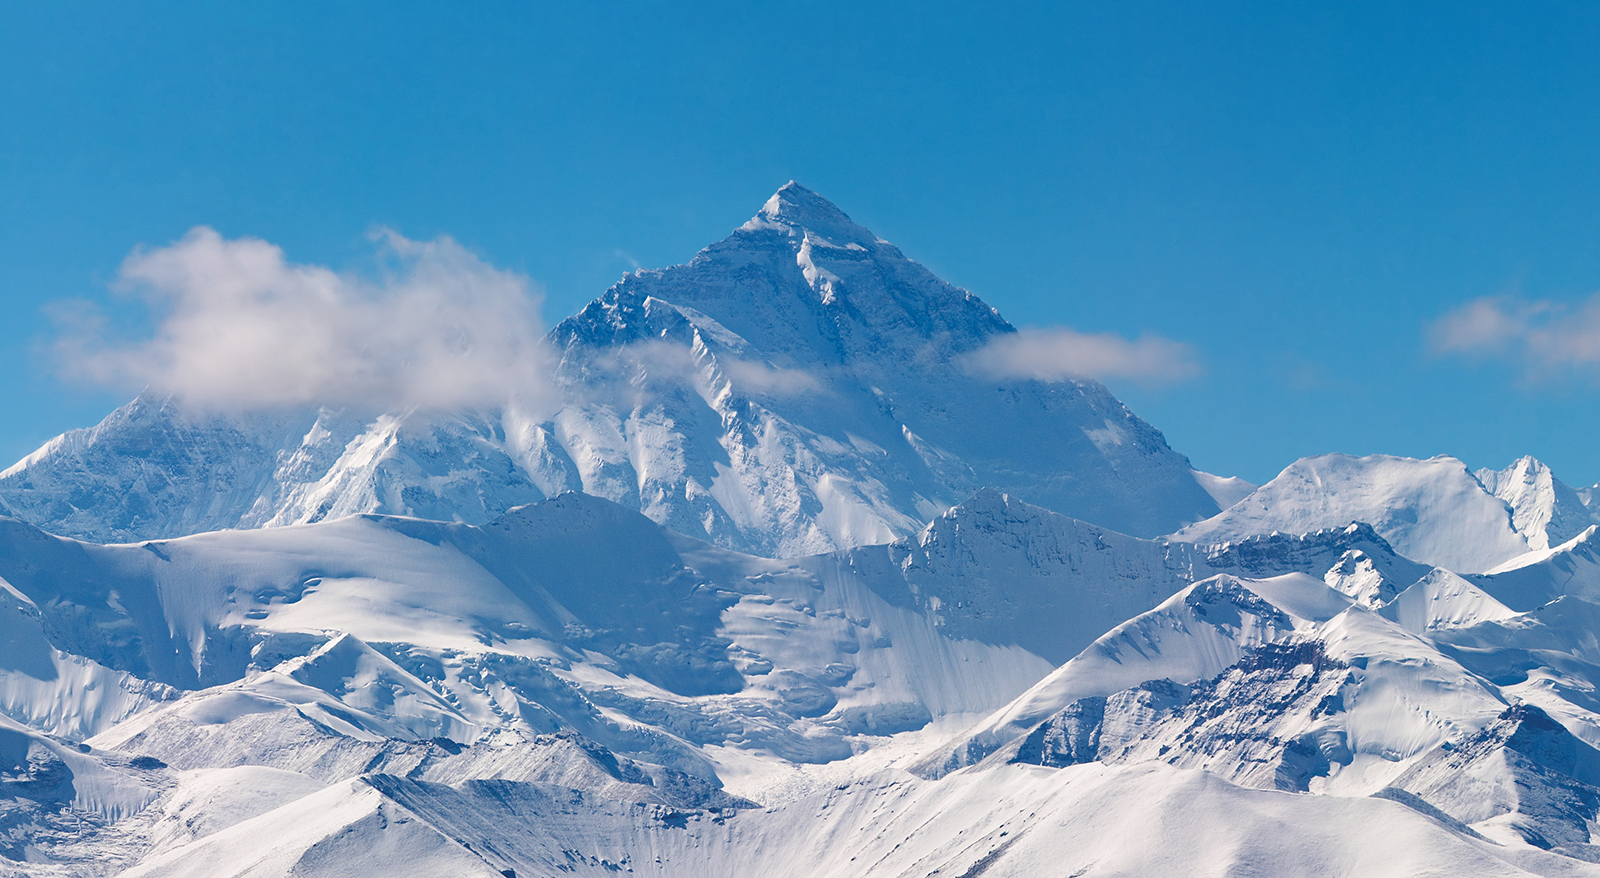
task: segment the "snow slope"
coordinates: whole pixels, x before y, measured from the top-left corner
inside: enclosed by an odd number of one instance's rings
[[[1593,789],[1600,754],[1581,741],[1596,742],[1594,617],[1600,608],[1569,596],[1528,614],[1515,614],[1461,578],[1437,569],[1375,613],[1332,593],[1305,575],[1253,581],[1214,577],[1118,629],[962,740],[964,744],[923,765],[937,774],[981,758],[983,767],[1021,762],[1060,767],[1092,762],[1128,765],[1151,761],[1204,769],[1248,786],[1352,795],[1376,793],[1504,843],[1532,843],[1585,857],[1600,790]],[[1012,733],[975,744],[1009,721]]]
[[[1512,507],[1514,528],[1526,538],[1531,549],[1537,551],[1552,548],[1575,537],[1600,520],[1578,492],[1556,479],[1548,466],[1530,456],[1525,456],[1502,471],[1481,469],[1475,474],[1485,488]]]
[[[226,531],[142,544],[99,546],[51,536],[15,520],[0,520],[0,567],[17,607],[13,673],[0,672],[15,717],[55,733],[104,738],[191,768],[261,758],[259,716],[282,713],[292,726],[282,747],[308,752],[301,715],[357,740],[449,740],[467,745],[505,731],[528,736],[574,729],[619,753],[714,778],[698,746],[728,746],[769,752],[795,762],[826,762],[852,754],[851,737],[918,729],[938,718],[991,711],[1117,622],[1183,588],[1197,570],[1331,564],[1357,543],[1386,558],[1381,539],[1357,529],[1306,538],[1249,542],[1208,556],[1189,547],[1130,538],[984,490],[903,542],[781,562],[742,555],[671,533],[629,509],[573,493],[514,511],[483,527],[370,516],[265,530]],[[61,670],[69,657],[101,684],[76,686]],[[370,748],[317,757],[364,764]],[[308,762],[277,764],[305,772]]]
[[[64,646],[115,670],[193,693],[104,733],[121,747],[131,741],[175,765],[232,766],[264,734],[251,716],[303,714],[354,739],[450,740],[467,745],[500,731],[528,735],[573,729],[618,753],[707,778],[716,777],[697,747],[728,746],[772,753],[793,763],[829,762],[852,754],[852,737],[922,728],[937,718],[991,710],[1030,685],[1101,632],[1216,570],[1259,576],[1334,569],[1356,557],[1397,593],[1428,570],[1397,556],[1369,529],[1356,526],[1304,536],[1261,537],[1209,549],[1128,538],[985,490],[931,523],[915,539],[785,562],[740,555],[670,533],[634,512],[587,495],[571,494],[515,511],[484,527],[369,516],[269,530],[221,532],[147,544],[101,547],[51,537],[18,522],[0,522],[0,570],[40,612],[37,624]],[[341,764],[365,764],[372,748],[344,749],[325,757]],[[303,731],[291,730],[286,748],[305,750]],[[276,766],[305,772],[304,762]]]
[[[789,183],[754,218],[683,266],[632,274],[550,332],[563,407],[553,413],[512,409],[445,414],[306,411],[228,415],[194,410],[170,399],[143,395],[92,428],[65,433],[0,475],[0,510],[56,533],[100,541],[138,541],[221,529],[285,525],[369,512],[483,523],[516,506],[574,489],[610,499],[683,533],[750,553],[788,558],[902,537],[983,486],[1116,530],[1151,537],[1214,513],[1245,485],[1196,472],[1157,432],[1094,382],[991,379],[968,373],[964,356],[1014,329],[977,297],[940,280],[808,189]]]
[[[1300,573],[1259,580],[1220,575],[1205,579],[1111,631],[1006,707],[925,754],[913,767],[928,778],[1019,763],[1061,767],[1093,762],[1128,765],[1154,762],[1206,770],[1246,787],[1388,797],[1498,844],[1526,844],[1588,858],[1595,849],[1590,833],[1600,812],[1600,703],[1594,696],[1600,675],[1594,634],[1600,607],[1572,594],[1520,613],[1492,595],[1525,595],[1527,584],[1514,578],[1523,567],[1468,580],[1437,567],[1381,603],[1339,592],[1334,571],[1322,581]]]
[[[1575,595],[1589,600],[1600,601],[1600,527],[1591,526],[1565,543],[1546,550],[1530,552],[1472,579],[1495,594],[1498,599],[1517,609],[1531,609],[1565,595]]]
[[[88,545],[0,519],[0,573],[12,598],[7,703],[59,705],[18,713],[15,779],[0,795],[40,875],[517,874],[1046,874],[1068,860],[1086,874],[1219,873],[1271,863],[1274,875],[1358,868],[1365,874],[1592,874],[1589,832],[1600,806],[1588,755],[1600,737],[1595,606],[1574,593],[1527,613],[1496,598],[1566,588],[1589,543],[1581,537],[1517,568],[1466,578],[1404,558],[1367,524],[1204,545],[1133,538],[984,490],[898,542],[781,561],[743,555],[665,530],[639,513],[586,494],[565,494],[476,526],[377,515],[113,546]],[[89,687],[46,688],[64,656],[90,663],[123,689],[127,715],[95,711]],[[51,739],[45,724],[82,730]],[[1384,846],[1360,834],[1381,824]]]
[[[1220,509],[1226,509],[1253,493],[1259,486],[1238,477],[1223,477],[1199,471],[1195,471],[1195,478],[1216,502]]]
[[[1465,574],[1483,572],[1525,553],[1544,539],[1545,506],[1524,504],[1523,524],[1532,530],[1520,531],[1509,503],[1491,492],[1459,460],[1444,456],[1424,460],[1378,455],[1361,458],[1335,454],[1298,460],[1261,488],[1214,517],[1187,527],[1172,535],[1175,540],[1210,543],[1275,532],[1301,533],[1359,522],[1369,523],[1403,556]]]
[[[933,783],[899,774],[867,778],[810,799],[767,810],[716,812],[618,805],[573,791],[526,784],[484,783],[444,786],[381,776],[332,787],[129,870],[129,878],[162,876],[385,875],[641,875],[710,878],[750,876],[879,875],[891,876],[1198,875],[1271,874],[1278,876],[1364,875],[1574,876],[1600,874],[1600,867],[1521,846],[1500,846],[1389,799],[1296,796],[1241,788],[1204,772],[1151,765],[1124,767],[1086,765],[1058,771],[1017,765]]]
[[[1600,875],[1600,539],[1591,489],[1571,490],[1533,458],[1474,474],[1454,458],[1308,457],[1263,487],[1199,472],[1096,383],[993,379],[966,371],[972,352],[1013,331],[989,306],[930,274],[812,192],[789,184],[740,229],[680,267],[635,273],[549,333],[563,402],[551,412],[213,414],[145,396],[0,473],[0,574],[0,876],[221,875],[1039,875]]]
[[[1309,620],[1258,594],[1253,582],[1222,574],[1192,585],[1152,609],[1118,625],[1007,706],[960,735],[953,744],[942,747],[918,765],[918,771],[933,778],[979,762],[1082,698],[1106,696],[1154,679],[1185,683],[1212,677],[1239,661],[1249,649],[1287,637]],[[1348,599],[1303,574],[1288,575],[1310,598],[1301,612],[1326,619],[1349,607]]]
[[[121,672],[191,694],[105,732],[121,742],[143,733],[175,765],[186,753],[248,754],[251,715],[296,711],[356,739],[479,741],[497,730],[527,735],[574,729],[616,751],[707,777],[716,776],[694,747],[715,744],[766,750],[803,763],[848,757],[850,735],[921,727],[938,715],[990,710],[1050,670],[1050,663],[1003,638],[957,639],[922,609],[891,604],[849,572],[849,560],[829,555],[787,563],[743,556],[666,532],[637,513],[587,495],[570,494],[510,513],[485,527],[369,517],[266,530],[219,532],[156,543],[99,547],[45,535],[17,521],[0,521],[2,575],[38,610],[33,635]],[[235,719],[245,723],[237,735],[223,732]]]

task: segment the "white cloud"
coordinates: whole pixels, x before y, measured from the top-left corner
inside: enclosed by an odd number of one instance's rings
[[[690,345],[659,339],[629,344],[600,356],[595,362],[607,379],[632,384],[635,374],[654,380],[691,384],[709,393],[716,390],[712,385],[716,375],[709,359],[704,360]],[[815,376],[801,370],[774,367],[762,362],[739,358],[726,353],[715,355],[716,368],[737,393],[758,396],[786,396],[822,392],[823,386]]]
[[[1575,305],[1546,300],[1528,301],[1507,297],[1480,298],[1444,315],[1429,327],[1429,339],[1434,353],[1490,356],[1506,359],[1521,367],[1529,378],[1545,378],[1572,372],[1589,373],[1600,379],[1600,292]]]
[[[546,396],[547,356],[538,312],[539,299],[526,278],[491,267],[448,237],[420,243],[386,231],[375,236],[389,271],[376,280],[347,276],[319,266],[288,263],[280,248],[256,238],[226,239],[210,228],[198,227],[170,246],[133,252],[122,265],[117,290],[139,295],[157,317],[150,337],[131,340],[108,338],[100,312],[81,308],[62,319],[65,331],[55,346],[66,376],[104,386],[151,387],[201,405],[236,408],[318,404],[437,409],[542,401]]]
[[[639,271],[644,267],[634,256],[620,248],[614,248],[614,256],[630,265],[635,272]]]
[[[1100,380],[1126,379],[1145,385],[1167,384],[1193,377],[1202,371],[1190,345],[1161,337],[1145,335],[1133,340],[1114,334],[1090,334],[1063,327],[1036,329],[1024,328],[1017,332],[996,337],[983,347],[965,356],[964,363],[971,370],[993,378],[1031,378],[1048,381],[1089,378]]]
[[[760,395],[788,396],[822,392],[823,386],[815,376],[802,370],[773,367],[763,363],[747,360],[724,358],[722,364],[733,385],[744,392]]]

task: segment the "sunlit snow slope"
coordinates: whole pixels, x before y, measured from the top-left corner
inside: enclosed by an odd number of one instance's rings
[[[1097,383],[994,379],[967,372],[968,354],[1014,330],[973,295],[942,282],[813,193],[790,183],[742,227],[683,266],[631,275],[549,333],[555,403],[546,410],[385,414],[324,410],[208,414],[154,394],[139,397],[96,427],[59,436],[0,479],[0,877],[221,876],[814,876],[1600,876],[1600,529],[1594,488],[1570,489],[1533,458],[1474,474],[1460,460],[1330,455],[1297,461],[1264,487],[1200,473]]]
[[[1555,850],[1586,860],[1593,855],[1591,830],[1600,807],[1600,731],[1592,695],[1599,672],[1591,635],[1576,633],[1593,623],[1600,607],[1573,596],[1521,615],[1462,578],[1438,569],[1374,611],[1303,573],[1251,581],[1223,575],[1202,581],[1115,629],[1008,706],[920,760],[918,773],[936,778],[958,769],[981,773],[1020,763],[1060,768],[1088,763],[1131,765],[1153,762],[1206,771],[1246,787],[1341,795],[1372,795],[1400,802],[1472,837]]]
[[[565,402],[555,413],[512,409],[442,415],[364,415],[326,410],[243,415],[204,414],[162,397],[144,395],[93,428],[64,434],[0,475],[0,510],[56,533],[102,541],[133,541],[228,528],[294,524],[369,511],[482,524],[512,507],[574,489],[610,499],[681,532],[756,555],[788,557],[893,540],[984,486],[999,489],[1039,505],[1125,533],[1152,537],[1213,514],[1245,485],[1195,473],[1155,430],[1094,382],[993,379],[968,373],[963,356],[1014,329],[976,296],[940,280],[811,191],[789,183],[754,218],[685,265],[633,274],[549,333],[558,363],[551,378]]]
[[[1590,830],[1600,809],[1600,659],[1591,632],[1600,622],[1593,529],[1518,566],[1467,578],[1402,557],[1367,524],[1206,545],[1132,538],[983,490],[901,541],[781,561],[743,555],[674,533],[608,500],[570,492],[478,526],[379,516],[107,546],[76,542],[0,518],[8,649],[0,653],[0,821],[16,845],[0,852],[0,874],[106,875],[635,874],[1036,875],[1065,863],[1085,876],[1271,868],[1274,875],[1315,875],[1359,866],[1361,874],[1594,874]],[[1360,834],[1378,825],[1388,832],[1383,846]]]
[[[1280,475],[1214,517],[1189,526],[1173,535],[1173,539],[1201,543],[1221,542],[1271,532],[1298,533],[1359,522],[1371,524],[1400,554],[1461,573],[1483,573],[1530,551],[1550,548],[1574,537],[1598,520],[1577,492],[1555,479],[1545,465],[1529,456],[1502,471],[1480,470],[1474,475],[1461,461],[1444,455],[1426,460],[1380,455],[1362,457],[1333,454],[1296,461]]]

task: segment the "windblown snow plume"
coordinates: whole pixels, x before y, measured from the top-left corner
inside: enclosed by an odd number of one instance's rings
[[[56,346],[64,370],[69,377],[107,386],[149,386],[204,406],[247,409],[308,404],[345,404],[382,409],[444,409],[542,399],[546,359],[537,297],[527,278],[491,267],[447,236],[420,243],[386,230],[375,236],[387,271],[375,281],[343,274],[321,266],[290,264],[279,247],[257,238],[226,239],[213,229],[199,226],[170,246],[136,251],[122,264],[117,289],[140,296],[158,318],[152,336],[132,341],[107,337],[104,319],[74,320]]]
[[[1114,333],[1090,334],[1063,327],[1042,329],[1023,328],[1017,332],[998,336],[966,358],[968,369],[993,378],[1032,378],[1045,381],[1088,378],[1102,380],[1128,379],[1143,385],[1162,385],[1196,376],[1201,370],[1189,345],[1157,336],[1143,335],[1132,341]]]
[[[1435,353],[1481,355],[1505,358],[1521,366],[1529,378],[1543,378],[1571,370],[1582,371],[1600,380],[1600,293],[1574,306],[1547,300],[1525,301],[1507,297],[1482,297],[1443,316],[1430,327],[1431,344]]]

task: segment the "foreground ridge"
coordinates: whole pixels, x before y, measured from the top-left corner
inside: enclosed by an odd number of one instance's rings
[[[862,874],[945,871],[1024,875],[1057,868],[1142,872],[1175,862],[1196,870],[1243,862],[1290,862],[1306,876],[1355,862],[1368,874],[1596,874],[1590,830],[1600,809],[1600,718],[1586,696],[1600,679],[1590,632],[1600,620],[1600,568],[1583,536],[1524,566],[1468,578],[1402,557],[1368,524],[1206,546],[1133,538],[983,490],[902,541],[782,561],[739,554],[667,530],[628,508],[576,492],[515,510],[482,527],[379,515],[109,547],[77,542],[0,518],[0,569],[8,649],[1,654],[1,813],[17,845],[0,852],[0,869],[40,875],[340,875],[363,870],[465,874]]]

